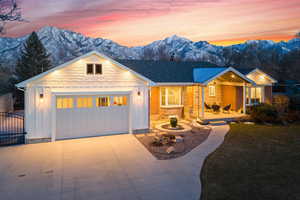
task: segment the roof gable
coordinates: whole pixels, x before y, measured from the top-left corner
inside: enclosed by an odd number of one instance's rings
[[[50,73],[55,71],[66,67],[71,65],[76,62],[80,60],[95,54],[96,55],[101,57],[111,62],[117,66],[132,73],[137,77],[151,84],[151,85],[154,84],[151,80],[143,76],[127,67],[108,57],[96,51],[92,51],[88,53],[74,59],[51,69],[44,72],[31,78],[16,84],[16,87],[23,88],[21,87],[26,87],[27,84],[44,77]]]
[[[247,74],[247,77],[255,82],[256,84],[261,85],[267,85],[277,83],[277,80],[276,80],[266,73],[261,70],[257,68],[254,69]]]
[[[214,68],[197,68],[193,70],[194,81],[201,84],[206,85],[211,81],[216,79],[224,74],[228,72],[231,72],[239,76],[239,77],[247,82],[254,84],[255,84],[254,82],[245,76],[235,69],[231,67],[225,68],[227,67],[218,67]]]

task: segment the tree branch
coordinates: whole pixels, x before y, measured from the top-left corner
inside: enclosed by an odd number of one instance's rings
[[[5,23],[9,21],[23,21],[21,13],[21,10],[16,1],[17,0],[0,0],[0,33],[3,33]]]

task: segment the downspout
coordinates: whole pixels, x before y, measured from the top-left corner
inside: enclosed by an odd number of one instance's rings
[[[200,85],[198,85],[198,120],[200,117]]]

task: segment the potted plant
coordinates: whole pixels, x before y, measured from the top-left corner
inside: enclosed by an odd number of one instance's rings
[[[178,121],[176,117],[171,117],[170,120],[170,124],[172,128],[176,128],[178,123]]]

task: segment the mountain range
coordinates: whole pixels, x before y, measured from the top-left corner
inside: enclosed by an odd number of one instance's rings
[[[170,59],[172,54],[175,60],[182,61],[201,61],[210,62],[220,66],[251,67],[258,67],[263,66],[268,71],[272,70],[272,66],[277,65],[289,53],[300,50],[300,38],[296,38],[286,42],[275,42],[268,40],[251,40],[241,44],[223,47],[211,44],[205,41],[194,42],[186,38],[175,35],[161,40],[155,41],[145,46],[129,47],[123,46],[111,40],[99,38],[91,38],[75,32],[61,29],[54,27],[45,27],[36,32],[44,45],[47,51],[51,56],[52,62],[54,66],[65,62],[92,50],[96,50],[113,58],[122,59],[153,60],[163,60]],[[13,67],[20,54],[23,45],[28,35],[22,37],[16,38],[0,37],[0,64],[5,65]],[[269,65],[266,67],[263,65]]]

